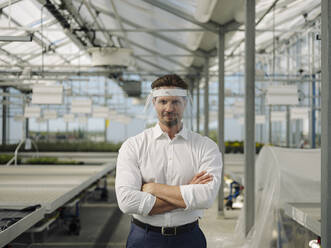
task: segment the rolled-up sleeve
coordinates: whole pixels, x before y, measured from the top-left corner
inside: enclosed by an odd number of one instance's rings
[[[117,161],[115,185],[116,195],[119,207],[123,213],[130,214],[137,214],[147,216],[153,207],[156,201],[156,197],[149,193],[143,192],[141,191],[142,183],[142,179],[138,164],[137,154],[130,143],[130,138],[122,146],[119,152]]]
[[[222,156],[219,150],[217,145],[206,137],[206,141],[203,146],[201,150],[201,159],[200,161],[199,172],[206,170],[205,171],[213,176],[213,180],[206,184],[198,184],[180,185],[180,191],[186,206],[185,210],[202,209],[206,209],[211,207],[217,195],[222,178],[221,178],[223,162],[222,164]]]

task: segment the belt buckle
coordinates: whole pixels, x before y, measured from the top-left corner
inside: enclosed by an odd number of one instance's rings
[[[176,227],[162,227],[161,230],[161,234],[164,236],[172,236],[176,235]]]

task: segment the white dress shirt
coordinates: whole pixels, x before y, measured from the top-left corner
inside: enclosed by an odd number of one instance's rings
[[[203,215],[203,209],[209,208],[216,198],[221,180],[222,159],[217,145],[212,140],[184,128],[171,140],[167,133],[163,132],[158,124],[154,127],[146,130],[136,136],[130,138],[124,142],[119,152],[117,163],[115,188],[119,207],[124,213],[131,214],[137,219],[145,223],[156,226],[176,226],[186,224],[194,221]],[[142,184],[152,182],[163,184],[180,186],[180,191],[187,208],[179,208],[162,214],[152,215],[148,215],[155,203],[156,197],[149,193],[141,191]],[[213,180],[206,184],[188,184],[195,175],[204,170],[208,172],[206,173],[213,175]]]

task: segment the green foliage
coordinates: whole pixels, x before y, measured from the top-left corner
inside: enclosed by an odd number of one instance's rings
[[[66,165],[68,164],[73,165],[80,164],[79,162],[71,160],[69,161],[59,161],[58,158],[52,157],[41,157],[37,158],[30,158],[25,161],[25,164],[44,164],[42,165],[49,164],[55,164],[59,165],[66,164]]]
[[[121,147],[121,143],[107,143],[99,142],[101,143],[93,142],[77,142],[73,143],[65,142],[57,142],[53,143],[47,142],[38,142],[37,144],[39,152],[118,152],[119,148]],[[0,151],[3,152],[14,152],[17,146],[17,144],[13,144],[15,145],[1,145],[0,147]],[[34,148],[28,152],[35,152]],[[21,151],[25,151],[23,146],[20,150]]]
[[[225,153],[243,153],[244,151],[244,142],[235,140],[236,141],[225,141]],[[217,130],[210,130],[209,134],[209,138],[210,138],[215,142],[217,143]],[[259,153],[264,144],[257,142],[256,143],[256,153]]]
[[[59,160],[57,158],[53,157],[40,157],[38,158],[30,158],[25,161],[26,164],[57,164],[55,163]]]
[[[8,161],[13,158],[14,155],[5,154],[1,154],[0,157],[0,164],[7,164]],[[21,159],[19,156],[17,159],[17,163],[19,164],[21,163]]]

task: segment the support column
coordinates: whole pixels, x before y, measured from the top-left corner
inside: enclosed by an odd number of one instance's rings
[[[192,100],[192,104],[193,102],[193,98],[194,82],[194,78],[192,77],[190,77],[188,78],[189,82],[189,90],[191,98],[191,99],[189,99],[190,102]],[[193,129],[193,106],[191,106],[192,108],[191,107],[189,115],[189,120],[186,120],[190,122],[190,127],[192,131]]]
[[[225,95],[224,97],[225,73],[224,53],[225,47],[225,34],[221,27],[219,31],[218,42],[218,79],[219,83],[218,92],[218,128],[217,139],[219,148],[222,154],[222,160],[223,164],[222,171],[222,177],[221,184],[218,197],[218,208],[219,214],[225,215],[224,214],[224,158],[225,153],[224,138],[224,120],[225,112],[224,107]]]
[[[245,4],[246,9],[245,32],[245,104],[245,138],[244,145],[245,167],[245,198],[244,202],[245,220],[245,234],[247,235],[253,226],[255,217],[255,141],[255,0],[246,0]]]
[[[260,125],[260,142],[265,144],[266,142],[266,125],[267,127],[266,123]],[[261,96],[261,100],[260,113],[263,115],[265,115],[265,95],[263,95]]]
[[[105,77],[104,82],[104,106],[107,107],[108,103],[108,87],[107,80]],[[109,119],[104,119],[104,142],[107,143],[107,120]]]
[[[269,107],[268,120],[268,125],[269,123],[268,130],[268,143],[271,144],[272,144],[272,122],[271,118],[272,110],[272,105],[267,106]]]
[[[311,47],[312,51],[311,52],[311,56],[310,56],[312,60],[311,63],[311,78],[312,80],[310,86],[310,96],[311,101],[310,102],[311,104],[309,132],[310,148],[315,148],[316,146],[316,92],[315,69],[314,64],[315,66],[315,62],[314,55],[315,57],[314,48],[314,35],[310,35],[309,39],[311,42]]]
[[[290,107],[288,104],[286,107],[286,147],[290,147],[290,143],[291,127],[290,111]],[[289,80],[290,72],[290,50],[288,46],[287,48],[287,77]]]
[[[311,108],[310,115],[311,113],[310,120],[310,142],[311,148],[316,148],[316,87],[315,74],[312,75],[311,90]]]
[[[321,135],[322,139],[321,152],[321,227],[322,247],[331,247],[331,171],[331,116],[331,75],[329,69],[331,65],[331,1],[327,0],[322,0],[321,6],[322,8],[322,15],[321,13],[322,25],[321,31],[322,37],[322,62],[321,60],[322,68],[322,118],[322,123],[321,121],[322,128]]]
[[[286,147],[290,147],[290,130],[291,124],[290,126],[291,122],[290,111],[290,107],[288,104],[286,107]]]
[[[26,139],[29,138],[29,118],[24,118],[24,120],[22,122],[22,139]],[[24,97],[22,99],[22,111],[24,117],[25,106],[27,101],[27,97],[25,94]]]
[[[25,139],[29,138],[29,118],[26,118],[25,121]]]
[[[196,80],[197,94],[197,108],[196,123],[197,125],[196,130],[198,134],[200,131],[200,89],[199,85],[200,81],[200,77],[198,76]]]
[[[209,59],[210,58],[206,57],[205,58],[204,74],[205,78],[204,95],[204,135],[207,136],[209,135]]]
[[[3,97],[2,114],[2,145],[5,145],[7,141],[7,109],[8,107],[7,102],[7,98],[6,93],[8,93],[8,89],[7,87],[3,87]]]

